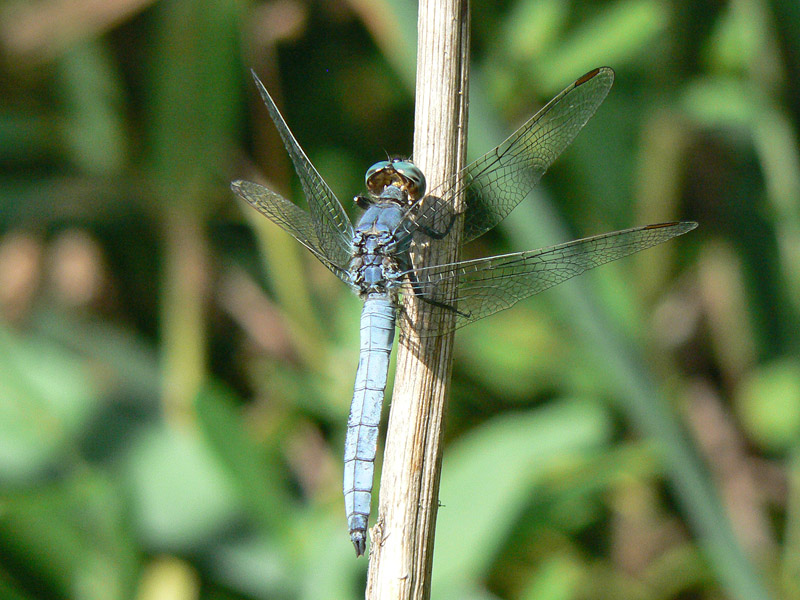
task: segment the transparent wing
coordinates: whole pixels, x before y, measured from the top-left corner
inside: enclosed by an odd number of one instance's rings
[[[512,306],[520,300],[545,290],[595,267],[651,247],[694,229],[698,225],[693,222],[672,222],[628,229],[582,239],[547,248],[417,269],[412,273],[419,282],[414,284],[415,293],[434,302],[454,306],[457,311],[455,325],[448,327],[432,322],[409,323],[407,318],[403,327],[412,327],[422,336],[437,335],[465,325]],[[443,290],[457,279],[456,298],[454,302],[443,296]]]
[[[346,283],[350,282],[349,275],[347,269],[350,253],[338,249],[333,253],[328,250],[318,234],[319,229],[309,213],[276,193],[256,183],[245,181],[234,181],[231,185],[232,190],[240,197],[269,219],[289,233],[308,249],[329,269]]]
[[[464,168],[455,178],[419,201],[412,211],[415,220],[422,228],[441,232],[448,227],[454,216],[454,198],[459,189],[463,190],[464,232],[461,241],[465,243],[481,235],[499,223],[517,206],[538,183],[544,173],[581,130],[606,97],[615,77],[612,68],[602,67],[585,74],[559,94],[500,145]]]
[[[307,157],[289,129],[269,94],[254,72],[253,76],[260,94],[290,156],[302,186],[309,207],[310,215],[301,210],[307,220],[301,224],[304,229],[310,223],[315,234],[314,238],[297,238],[324,262],[340,266],[347,265],[350,258],[353,228],[340,202]],[[273,218],[274,209],[279,207],[284,211],[284,206],[275,200],[276,196],[284,202],[288,202],[270,191],[267,197],[263,192],[269,191],[257,185],[259,203],[254,203],[246,196],[240,195],[267,216],[286,229],[282,222]],[[298,219],[298,213],[286,208],[287,213]],[[250,184],[248,191],[253,192],[256,184]],[[291,230],[286,230],[296,236]]]

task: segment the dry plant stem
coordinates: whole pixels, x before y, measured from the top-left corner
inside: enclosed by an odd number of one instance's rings
[[[453,333],[441,337],[418,339],[402,337],[398,346],[397,365],[381,480],[378,520],[371,531],[370,560],[366,599],[421,599],[429,597],[441,459],[442,426],[450,377]],[[422,0],[419,7],[416,113],[413,159],[426,175],[429,191],[465,166],[469,17],[467,0]],[[433,243],[424,257],[414,256],[415,264],[449,262],[457,259],[459,232],[454,230],[440,243]],[[441,310],[411,299],[405,299],[404,309],[412,313]]]

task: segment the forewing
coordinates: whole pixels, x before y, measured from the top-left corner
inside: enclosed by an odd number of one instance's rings
[[[336,251],[334,257],[325,247],[318,235],[318,230],[309,213],[284,198],[261,185],[247,181],[234,181],[231,185],[232,190],[241,198],[261,213],[290,234],[313,253],[323,264],[341,279],[347,283],[349,279],[347,269],[349,258],[349,251],[344,253],[340,250]]]
[[[461,241],[465,243],[481,235],[498,224],[519,204],[538,183],[544,173],[584,126],[604,100],[614,80],[614,71],[606,66],[589,72],[577,80],[554,98],[500,145],[464,168],[454,179],[421,200],[416,208],[415,221],[424,228],[440,231],[443,223],[445,227],[454,213],[455,195],[463,190],[464,231]]]
[[[289,129],[269,94],[254,72],[253,76],[260,94],[289,154],[299,178],[309,207],[311,222],[316,235],[316,247],[329,261],[340,265],[347,264],[350,254],[350,246],[353,235],[353,228],[340,202],[307,157]]]
[[[623,230],[582,239],[547,248],[443,265],[420,268],[414,272],[419,282],[415,287],[417,294],[434,301],[454,306],[457,311],[455,329],[510,307],[520,300],[543,291],[593,268],[651,247],[694,229],[698,225],[693,222],[673,222]],[[436,323],[421,322],[410,325],[422,336],[444,334],[448,329]],[[458,281],[455,302],[442,296],[442,292],[454,279]]]

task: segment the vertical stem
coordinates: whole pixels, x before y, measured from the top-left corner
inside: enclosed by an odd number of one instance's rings
[[[783,589],[784,598],[795,599],[800,598],[800,448],[796,447],[791,451],[787,460],[788,487],[785,538],[781,569],[781,581]]]
[[[423,599],[429,596],[441,461],[442,426],[450,377],[453,333],[441,337],[421,339],[403,335],[398,346],[397,366],[381,481],[378,520],[371,532],[370,562],[366,598]],[[426,175],[429,190],[434,190],[465,165],[469,23],[468,0],[421,0],[418,19],[418,56],[414,160]],[[441,243],[433,244],[423,256],[415,256],[415,264],[450,262],[457,259],[459,232],[453,231]],[[406,298],[404,309],[414,314],[441,310]]]
[[[165,266],[161,320],[163,354],[162,359],[163,408],[166,418],[172,425],[181,424],[192,418],[192,403],[205,377],[206,348],[203,318],[207,286],[206,250],[203,244],[202,228],[195,214],[188,210],[181,212],[171,206],[165,215]]]

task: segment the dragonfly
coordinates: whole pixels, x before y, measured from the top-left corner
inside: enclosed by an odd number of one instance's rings
[[[365,174],[366,191],[353,199],[364,212],[354,227],[342,205],[297,142],[263,84],[253,71],[256,85],[297,172],[309,209],[305,210],[258,183],[239,180],[230,184],[235,194],[293,236],[363,300],[360,328],[360,353],[345,441],[343,489],[349,532],[357,557],[365,553],[380,419],[396,325],[422,336],[441,335],[504,309],[597,266],[636,253],[693,230],[698,224],[690,221],[653,224],[607,233],[545,248],[445,264],[413,264],[419,250],[449,235],[460,219],[462,244],[474,239],[496,226],[524,199],[555,160],[590,119],[609,92],[615,77],[612,68],[601,67],[584,74],[561,92],[503,142],[427,194],[424,174],[411,160],[391,158],[372,165]],[[407,319],[399,301],[407,294],[441,309],[442,319]]]

